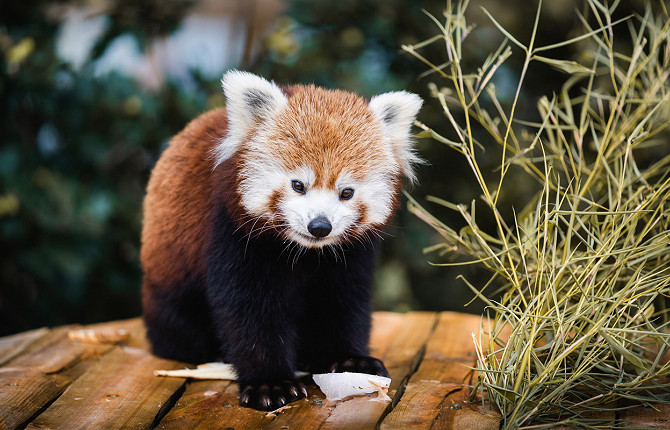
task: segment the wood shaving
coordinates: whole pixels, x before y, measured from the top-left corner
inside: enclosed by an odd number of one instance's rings
[[[84,343],[99,344],[113,344],[128,341],[130,338],[130,331],[126,329],[101,328],[97,329],[81,329],[71,330],[67,333],[70,340]]]
[[[277,416],[280,413],[287,409],[295,407],[294,405],[286,405],[284,406],[279,408],[275,410],[269,412],[264,415],[268,418],[273,418]]]

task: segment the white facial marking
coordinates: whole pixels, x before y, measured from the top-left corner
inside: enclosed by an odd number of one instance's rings
[[[288,239],[310,248],[336,244],[351,238],[352,234],[360,234],[374,225],[383,225],[391,214],[393,197],[395,191],[392,178],[384,171],[374,171],[364,179],[356,181],[351,174],[345,172],[338,178],[335,189],[314,188],[315,172],[306,165],[292,171],[285,170],[271,154],[266,156],[255,157],[248,162],[241,182],[242,194],[242,204],[250,215],[271,218],[275,215],[277,219],[284,221],[285,233]],[[322,238],[317,238],[309,232],[308,226],[311,221],[322,216],[328,220],[332,228],[329,234]],[[277,215],[268,205],[272,196],[279,189],[281,196]],[[350,188],[355,192],[350,200],[340,200],[340,194],[344,188]],[[296,179],[304,184],[305,192],[301,193],[294,191],[291,184]],[[362,207],[366,208],[364,224],[360,222],[361,214],[358,210]]]
[[[279,209],[288,226],[287,233],[290,239],[307,247],[318,247],[336,243],[341,241],[343,235],[358,218],[358,214],[354,206],[348,201],[339,200],[340,191],[312,187],[316,177],[315,172],[307,166],[303,166],[289,173],[284,196]],[[331,225],[331,232],[323,238],[317,238],[310,233],[308,227],[310,222],[319,217],[325,217]],[[292,190],[291,180],[299,180],[305,185],[305,193],[300,193]]]

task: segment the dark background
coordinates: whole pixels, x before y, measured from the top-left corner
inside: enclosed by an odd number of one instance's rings
[[[350,90],[368,96],[387,91],[405,89],[420,94],[426,101],[418,119],[447,135],[447,124],[436,102],[428,98],[427,83],[440,81],[420,61],[400,51],[400,45],[417,43],[439,32],[423,10],[443,21],[444,1],[357,0],[325,1],[310,0],[162,1],[1,1],[0,2],[0,336],[42,325],[95,322],[139,315],[141,205],[150,170],[170,138],[190,120],[207,109],[224,105],[219,82],[221,74],[229,68],[245,69],[282,83],[309,83]],[[398,215],[384,245],[376,280],[376,308],[387,310],[451,310],[481,312],[480,302],[464,307],[473,295],[456,276],[462,273],[476,285],[489,277],[474,267],[447,268],[431,266],[427,261],[445,261],[439,256],[422,254],[422,249],[440,240],[433,231],[403,209]],[[467,43],[465,69],[473,70],[503,39],[481,10],[482,5],[521,42],[529,39],[537,6],[534,0],[472,0],[467,15],[476,26]],[[421,202],[427,193],[463,204],[477,198],[476,185],[465,162],[454,150],[424,138],[416,143],[420,153],[429,163],[419,169],[420,184],[409,191]],[[573,36],[581,27],[575,11],[589,12],[581,0],[545,1],[538,33],[538,44],[554,43]],[[535,102],[542,95],[555,93],[567,76],[551,68],[534,64],[528,73],[519,117],[533,120]],[[523,56],[518,48],[494,79],[501,99],[510,103],[514,93]],[[512,194],[501,196],[505,207],[521,206],[534,191],[532,185],[520,181]],[[422,54],[437,64],[446,60],[443,43],[423,49]],[[429,206],[440,219],[457,229],[462,222],[451,213]],[[555,58],[578,59],[578,45],[553,52]],[[623,1],[615,17],[641,8],[642,1]],[[492,170],[499,158],[493,144],[481,161]]]

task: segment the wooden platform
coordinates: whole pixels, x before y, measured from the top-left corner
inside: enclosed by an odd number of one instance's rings
[[[393,402],[380,402],[366,396],[335,402],[328,401],[308,377],[310,397],[293,403],[277,414],[237,407],[238,386],[228,381],[200,381],[152,376],[154,370],[184,368],[185,364],[156,358],[149,353],[140,318],[88,326],[98,331],[126,329],[131,335],[121,343],[72,341],[67,334],[83,327],[73,326],[35,330],[0,339],[0,428],[59,429],[95,428],[230,429],[432,429],[499,429],[499,415],[467,402],[473,372],[467,367],[475,364],[471,335],[479,329],[480,317],[450,312],[397,314],[375,313],[371,345],[373,355],[383,359],[393,378],[389,394]],[[612,417],[613,422],[647,428],[670,428],[670,409],[637,408],[620,417]]]

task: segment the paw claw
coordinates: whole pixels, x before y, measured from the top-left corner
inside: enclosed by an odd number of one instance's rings
[[[382,361],[373,357],[365,356],[359,357],[352,357],[343,361],[334,363],[331,367],[331,372],[347,372],[364,373],[387,377],[390,376]]]
[[[289,403],[299,399],[308,395],[306,388],[303,384],[297,381],[285,380],[284,381],[273,383],[251,383],[243,384],[243,388],[239,400],[239,405],[265,411],[271,411],[282,407]]]

